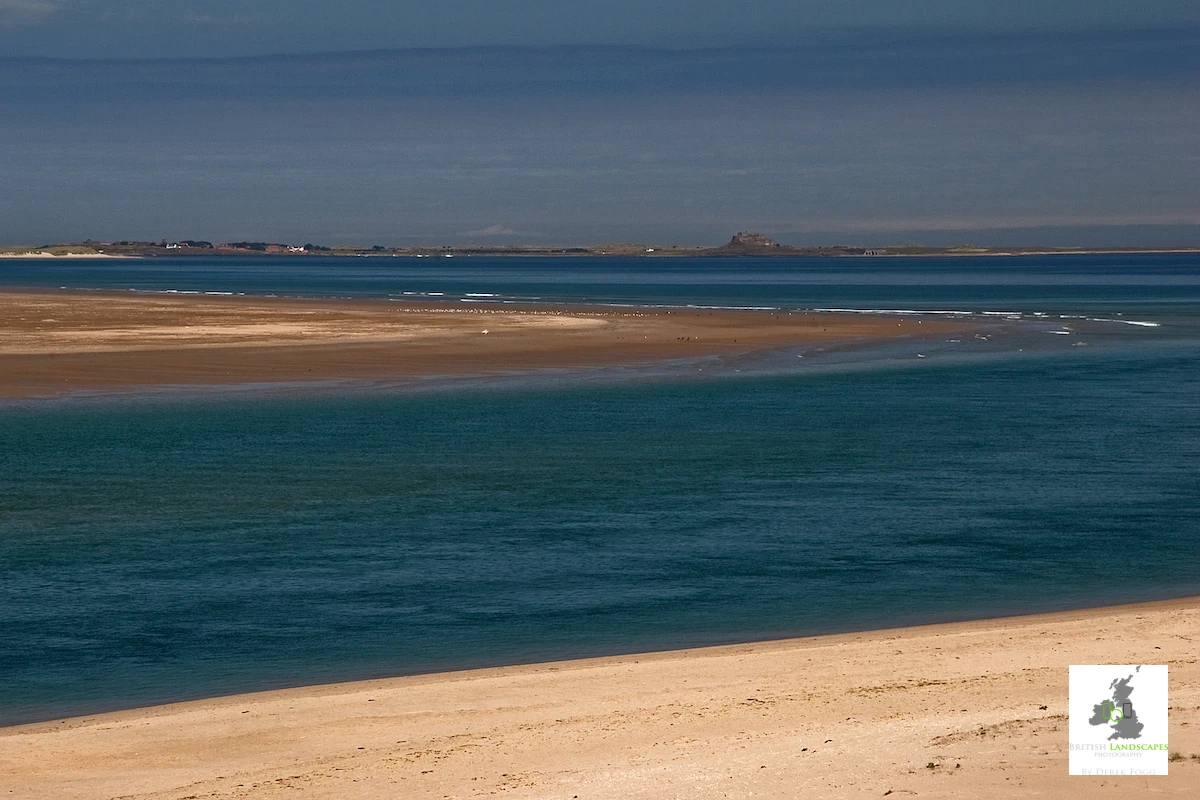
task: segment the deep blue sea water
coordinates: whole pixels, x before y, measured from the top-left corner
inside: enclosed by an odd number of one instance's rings
[[[882,258],[410,258],[231,257],[83,260],[0,259],[0,285],[8,286],[275,294],[290,296],[404,298],[454,302],[481,300],[820,307],[905,308],[1048,311],[1074,310],[1119,311],[1194,305],[1200,293],[1200,269],[1197,254],[1117,254],[1010,257]]]
[[[8,401],[0,405],[0,724],[278,686],[1070,608],[1200,594],[1200,257],[1142,255],[964,259],[662,260],[300,259],[0,262],[0,285],[370,297],[413,296],[458,303],[489,293],[497,300],[1020,312],[987,340],[922,342],[918,348],[867,350],[840,362],[779,357],[773,370],[686,369],[583,371],[405,387],[299,387],[286,391],[153,392]]]

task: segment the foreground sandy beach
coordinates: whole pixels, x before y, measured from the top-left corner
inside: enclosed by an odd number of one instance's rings
[[[0,796],[22,798],[459,798],[493,796],[525,798],[874,797],[1196,797],[1200,789],[1200,716],[1200,598],[1045,615],[335,685],[223,698],[0,730]],[[1167,777],[1089,778],[1067,777],[1067,666],[1071,663],[1166,663],[1170,670],[1170,748],[1182,754]]]
[[[0,396],[36,396],[75,390],[162,385],[187,385],[350,378],[384,380],[439,374],[475,374],[552,367],[642,363],[664,359],[715,354],[732,355],[764,348],[810,343],[817,346],[896,336],[935,335],[962,328],[965,323],[831,314],[799,314],[735,311],[508,306],[464,303],[426,306],[395,302],[279,299],[226,296],[77,292],[28,292],[0,291]]]

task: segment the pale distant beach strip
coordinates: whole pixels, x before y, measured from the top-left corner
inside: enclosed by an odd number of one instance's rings
[[[110,259],[119,258],[123,259],[134,258],[139,258],[139,256],[123,254],[111,254],[96,252],[75,252],[57,253],[34,250],[29,251],[0,252],[0,259]]]
[[[23,800],[130,798],[432,798],[484,796],[660,800],[691,797],[842,798],[897,796],[977,798],[1195,796],[1200,788],[1200,598],[1052,614],[350,683],[243,695],[0,729],[0,786]],[[1069,664],[1114,663],[1169,665],[1169,744],[1174,755],[1168,777],[1068,777],[1067,688]]]

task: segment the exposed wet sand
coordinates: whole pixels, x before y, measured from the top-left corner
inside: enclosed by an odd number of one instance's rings
[[[312,300],[230,296],[76,292],[0,291],[0,396],[37,396],[70,391],[172,385],[202,385],[342,379],[391,380],[432,375],[487,374],[552,367],[633,364],[707,355],[733,355],[789,345],[850,343],[892,337],[934,335],[967,327],[967,322],[825,313],[592,307],[582,306],[541,307],[467,303],[434,305],[358,300]]]

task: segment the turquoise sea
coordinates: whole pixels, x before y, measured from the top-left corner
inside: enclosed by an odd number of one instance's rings
[[[591,302],[638,305],[727,306],[971,314],[981,333],[829,350],[787,350],[751,357],[388,384],[340,383],[82,394],[0,402],[0,725],[281,686],[1063,609],[1200,594],[1200,256],[1163,254],[902,259],[150,259],[138,261],[0,261],[0,286],[424,299],[430,302]]]

